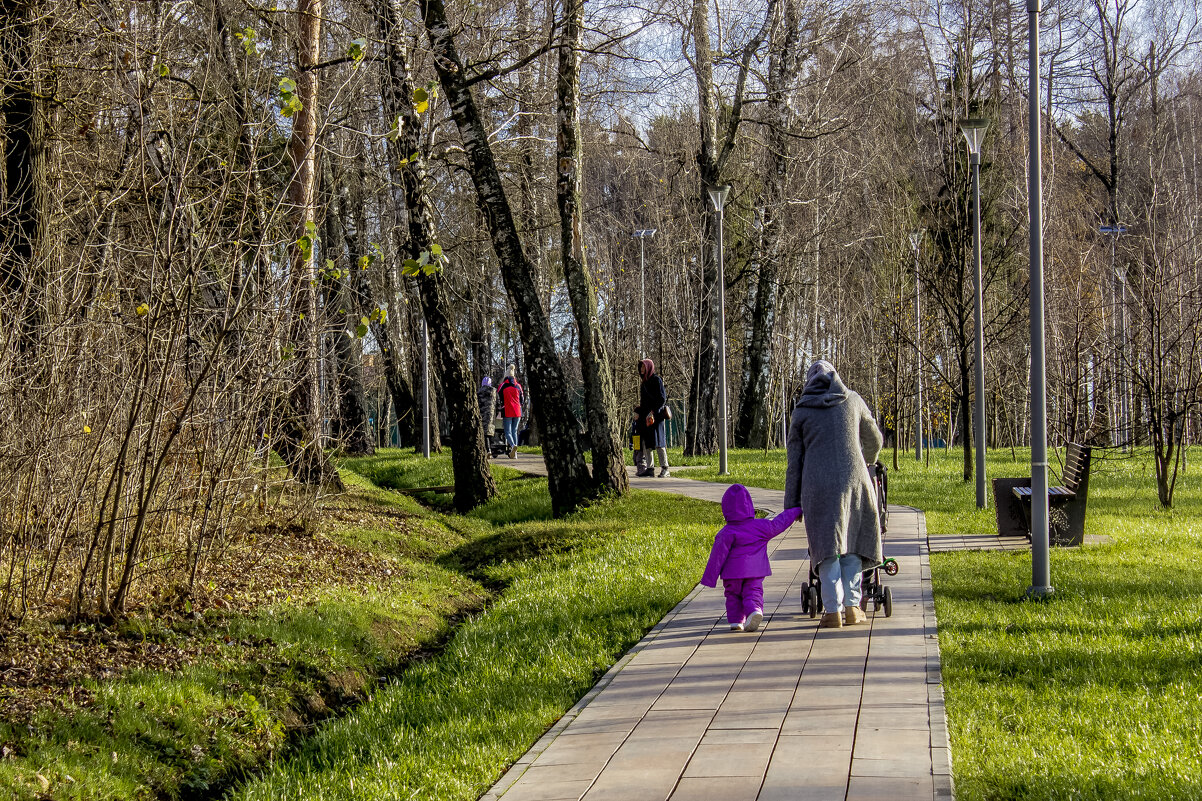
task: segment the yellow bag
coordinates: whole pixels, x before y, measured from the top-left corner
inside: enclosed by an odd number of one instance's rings
[[[641,439],[640,435],[636,434],[632,436],[633,448],[636,451],[641,450]]]

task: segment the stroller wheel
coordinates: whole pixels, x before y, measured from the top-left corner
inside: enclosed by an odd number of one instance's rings
[[[801,608],[803,613],[809,613],[809,606],[808,587],[802,590],[801,595]]]
[[[884,609],[886,617],[891,617],[892,611],[892,597],[891,588],[887,587],[884,590]]]
[[[810,585],[806,590],[805,594],[806,602],[805,602],[808,607],[808,613],[811,618],[816,618],[818,614],[818,595],[817,590],[814,586]]]

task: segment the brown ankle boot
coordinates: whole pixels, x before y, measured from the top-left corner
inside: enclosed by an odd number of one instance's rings
[[[843,617],[839,612],[834,612],[823,614],[820,620],[819,628],[838,628],[844,626]]]
[[[853,625],[862,623],[867,619],[865,614],[858,606],[849,606],[845,608],[844,625]]]

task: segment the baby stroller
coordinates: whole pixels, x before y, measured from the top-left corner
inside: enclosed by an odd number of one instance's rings
[[[886,618],[892,615],[892,594],[890,588],[884,586],[880,575],[881,571],[890,576],[898,574],[899,568],[898,563],[893,558],[886,558],[879,564],[862,571],[860,608],[867,611],[870,601],[874,612],[883,608]],[[876,493],[877,506],[882,536],[886,532],[888,517],[887,492],[887,469],[879,461],[867,467]],[[815,567],[811,562],[807,583],[801,594],[802,611],[812,618],[817,617],[821,610],[818,575]]]
[[[508,453],[508,445],[506,442],[502,427],[495,425],[489,444],[489,455],[495,458],[503,456]]]

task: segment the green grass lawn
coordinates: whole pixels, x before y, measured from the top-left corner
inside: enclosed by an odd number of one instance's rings
[[[271,770],[234,794],[239,799],[375,799],[380,798],[475,799],[595,682],[612,663],[694,587],[721,516],[714,504],[636,491],[622,499],[602,502],[562,520],[552,520],[545,479],[528,478],[502,482],[500,497],[462,520],[464,525],[481,525],[478,535],[439,561],[501,591],[497,602],[461,625],[444,651],[410,668],[349,715],[324,726],[299,754],[276,763]],[[380,482],[395,485],[406,478],[402,463],[373,472]]]
[[[405,451],[387,450],[369,459],[343,460],[348,493],[328,499],[314,510],[311,529],[387,561],[359,581],[311,588],[243,613],[207,611],[199,621],[132,619],[118,636],[151,638],[164,649],[186,648],[199,652],[182,665],[161,669],[144,668],[86,681],[91,704],[46,707],[28,727],[0,721],[0,744],[15,751],[0,759],[0,797],[19,799],[375,799],[382,798],[475,799],[696,584],[721,516],[716,505],[644,492],[598,503],[565,519],[553,520],[546,482],[497,464],[500,496],[468,516],[441,514],[389,489],[451,484],[449,453],[427,460]],[[431,493],[424,499],[440,509],[449,496]],[[341,692],[343,705],[324,710]]]
[[[958,552],[933,554],[931,561],[958,801],[1018,799],[1202,799],[1202,722],[1197,713],[1202,687],[1202,487],[1196,472],[1187,472],[1179,486],[1172,511],[1157,508],[1150,455],[1141,453],[1130,459],[1114,453],[1094,462],[1085,533],[1111,537],[1110,544],[1052,551],[1053,598],[1043,604],[1020,600],[1031,579],[1031,555],[1023,552]],[[994,532],[993,510],[976,511],[974,483],[963,483],[960,451],[933,451],[929,468],[899,453],[899,469],[890,473],[890,502],[922,508],[931,534]],[[783,489],[784,452],[731,451],[729,481]],[[988,477],[1029,475],[1029,451],[989,453]],[[690,459],[708,468],[681,472],[687,477],[717,480],[716,458]],[[1202,449],[1192,449],[1190,460],[1202,459]]]

